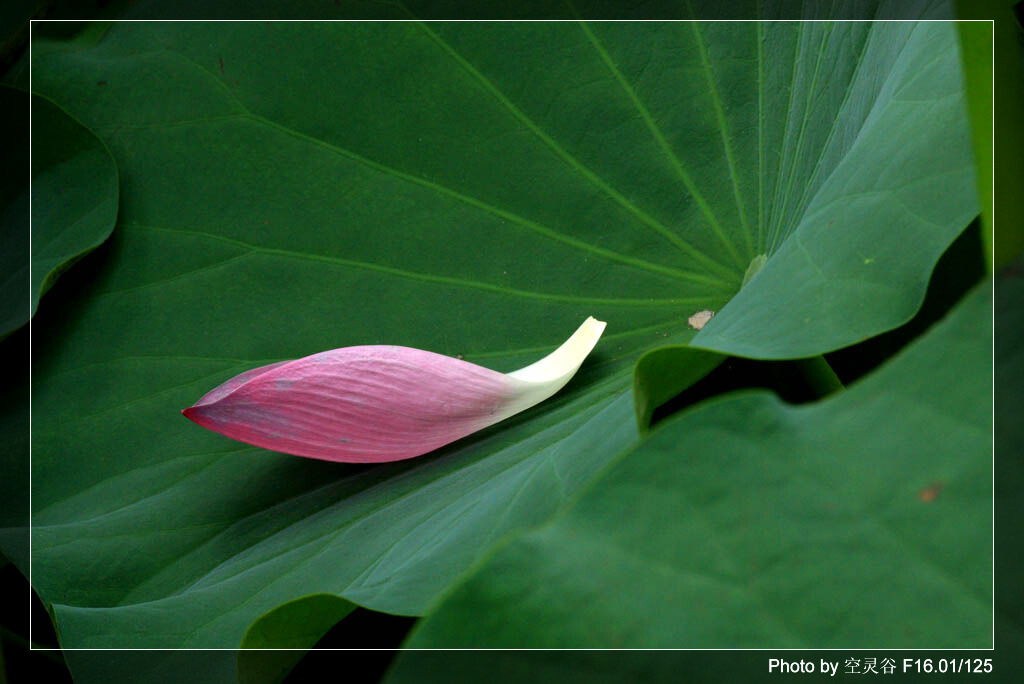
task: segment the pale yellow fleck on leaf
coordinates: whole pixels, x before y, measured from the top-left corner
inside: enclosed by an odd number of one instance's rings
[[[695,313],[688,318],[688,324],[693,328],[700,331],[711,319],[714,315],[714,312],[709,310],[702,310]]]

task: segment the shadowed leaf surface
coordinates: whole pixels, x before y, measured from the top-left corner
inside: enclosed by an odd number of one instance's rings
[[[289,601],[261,616],[248,629],[242,641],[238,656],[238,684],[279,684],[302,658],[306,649],[312,648],[332,627],[356,608],[352,603],[331,594],[314,594]]]

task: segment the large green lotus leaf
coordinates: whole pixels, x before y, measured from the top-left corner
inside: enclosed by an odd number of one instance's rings
[[[36,95],[31,96],[32,125],[31,276],[29,266],[29,189],[23,160],[27,158],[28,94],[0,84],[0,110],[4,119],[4,130],[11,138],[4,164],[2,189],[0,193],[0,226],[3,248],[0,282],[0,338],[23,324],[36,312],[40,298],[72,264],[104,241],[115,227],[118,203],[118,173],[113,157],[97,137],[46,98]],[[29,298],[25,297],[25,283],[31,288]]]
[[[291,598],[323,591],[378,610],[417,615],[487,547],[506,534],[541,522],[637,437],[630,391],[631,365],[644,351],[694,338],[685,317],[704,308],[720,312],[702,334],[725,350],[764,356],[817,354],[894,325],[914,313],[935,258],[976,211],[954,29],[946,24],[794,23],[260,24],[115,24],[92,45],[37,46],[33,85],[105,138],[122,171],[122,203],[118,229],[62,305],[39,319],[34,373],[33,580],[55,611],[65,646],[237,646],[251,620]],[[503,371],[527,364],[558,344],[588,314],[609,321],[608,334],[572,384],[554,400],[471,438],[412,462],[366,468],[317,463],[242,446],[191,425],[177,413],[218,382],[253,366],[350,344],[404,344],[467,358]],[[731,304],[752,258],[764,250],[771,258]],[[760,348],[742,321],[762,326]]]
[[[734,393],[672,418],[640,445],[627,450],[566,513],[503,547],[415,628],[408,647],[920,648],[989,648],[992,644],[992,302],[990,281],[978,286],[948,317],[878,371],[841,394],[810,405],[792,406],[767,393]]]
[[[32,316],[36,311],[40,298],[69,267],[108,238],[114,227],[118,209],[118,172],[113,158],[102,142],[93,133],[70,117],[57,106],[43,96],[32,95],[32,253],[31,258]]]
[[[925,106],[946,131],[957,130],[964,117],[961,86],[948,81],[945,90],[933,90],[934,74],[959,71],[958,58],[952,46],[938,47],[948,39],[946,23],[927,25],[937,32],[914,41],[917,30],[901,24],[908,41],[867,40],[856,70],[858,75],[874,73],[874,59],[894,59],[908,79],[854,78],[851,87],[833,97],[845,98],[843,112],[832,121],[809,116],[811,109],[821,106],[834,86],[836,70],[821,74],[820,64],[797,61],[794,71],[807,70],[810,94],[804,101],[806,115],[798,125],[790,126],[781,139],[764,143],[768,150],[778,150],[779,173],[760,181],[764,239],[770,259],[755,277],[693,341],[694,345],[744,356],[774,358],[809,356],[849,344],[852,328],[873,334],[907,320],[925,293],[928,272],[953,234],[947,227],[951,219],[960,227],[977,213],[971,157],[967,137],[945,136],[931,148],[913,148],[912,110]],[[792,111],[801,101],[799,88],[789,91],[788,105],[772,99],[786,97],[782,92],[769,93],[763,116]],[[931,166],[927,192],[917,184],[924,178],[905,175],[907,154]],[[762,170],[776,160],[760,159]],[[764,40],[765,49],[771,50],[771,39]],[[821,41],[824,55],[830,42]]]

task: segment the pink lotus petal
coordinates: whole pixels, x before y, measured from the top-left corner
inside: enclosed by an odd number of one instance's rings
[[[602,334],[605,324],[589,317],[570,339],[546,358],[513,373],[504,374],[461,360],[418,349],[395,346],[365,346],[347,347],[246,371],[210,391],[182,414],[202,426],[236,440],[277,451],[326,460],[362,463],[394,461],[419,456],[511,416],[551,396],[569,381]]]
[[[210,404],[229,394],[235,389],[257,376],[268,371],[291,362],[292,361],[284,361],[251,369],[240,374],[223,383],[206,394],[194,405],[197,406]]]

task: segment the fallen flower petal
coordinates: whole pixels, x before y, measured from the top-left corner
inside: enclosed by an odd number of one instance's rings
[[[236,440],[290,454],[338,462],[373,463],[400,460],[424,454],[531,407],[556,393],[571,379],[599,339],[606,324],[590,317],[555,351],[535,363],[506,375],[465,361],[414,348],[382,345],[346,347],[249,370],[218,386],[181,413],[201,426]]]

